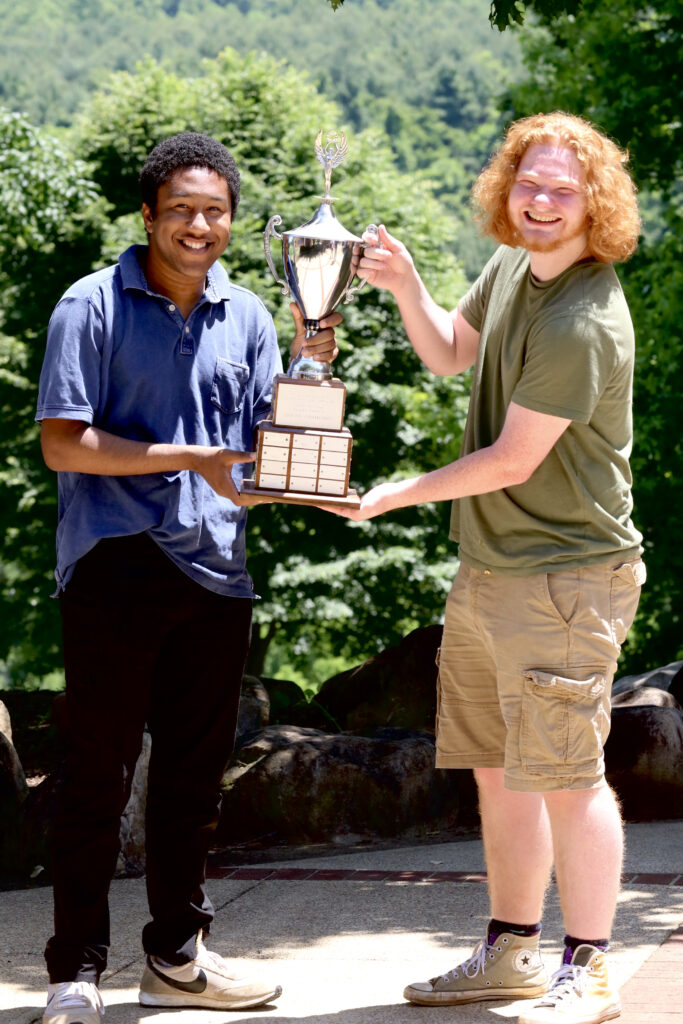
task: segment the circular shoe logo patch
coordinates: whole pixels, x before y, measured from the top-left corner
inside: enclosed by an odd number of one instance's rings
[[[522,973],[531,973],[536,970],[539,965],[540,957],[538,951],[523,948],[516,951],[513,958],[513,969]]]

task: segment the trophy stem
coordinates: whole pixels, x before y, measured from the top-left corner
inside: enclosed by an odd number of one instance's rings
[[[309,356],[303,356],[303,344],[301,348],[293,359],[287,371],[287,376],[294,379],[321,381],[329,380],[333,378],[332,368],[330,363],[316,360]],[[305,321],[306,327],[306,340],[315,336],[319,331],[318,321]]]

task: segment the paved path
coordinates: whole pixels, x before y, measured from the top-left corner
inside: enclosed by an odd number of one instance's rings
[[[146,919],[144,880],[118,880],[112,886],[112,955],[102,984],[107,1024],[266,1024],[468,1024],[500,1024],[515,1019],[519,1004],[489,1002],[454,1008],[416,1008],[404,1002],[401,993],[405,984],[447,970],[468,955],[482,934],[488,914],[483,857],[480,841],[471,841],[311,858],[254,867],[213,866],[211,892],[217,912],[210,948],[249,961],[251,968],[269,973],[283,985],[283,996],[271,1008],[244,1011],[146,1010],[137,1005],[137,987],[144,963],[138,936]],[[683,821],[627,825],[627,853],[623,890],[613,937],[611,961],[614,980],[621,986],[624,1009],[620,1024],[683,1024]],[[43,1011],[45,982],[42,949],[50,930],[51,892],[47,887],[0,893],[0,1024],[37,1024]],[[559,960],[562,927],[555,887],[551,887],[544,922],[543,951],[551,970]]]

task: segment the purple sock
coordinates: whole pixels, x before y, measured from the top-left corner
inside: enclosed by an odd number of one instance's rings
[[[563,965],[567,965],[571,963],[575,950],[581,945],[588,945],[599,949],[605,953],[609,947],[609,939],[583,939],[565,934],[564,941],[565,948],[563,958]]]

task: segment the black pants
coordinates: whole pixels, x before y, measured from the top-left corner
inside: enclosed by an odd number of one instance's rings
[[[104,969],[110,940],[108,892],[118,855],[120,816],[126,804],[146,722],[152,737],[146,820],[146,875],[151,920],[143,930],[143,949],[177,965],[194,958],[196,934],[210,925],[214,912],[205,888],[206,856],[220,810],[220,781],[233,748],[241,681],[249,643],[252,601],[218,595],[197,584],[178,569],[145,534],[102,541],[78,565],[61,598],[69,745],[60,804],[51,832],[56,934],[49,940],[45,953],[51,982],[98,979]]]

